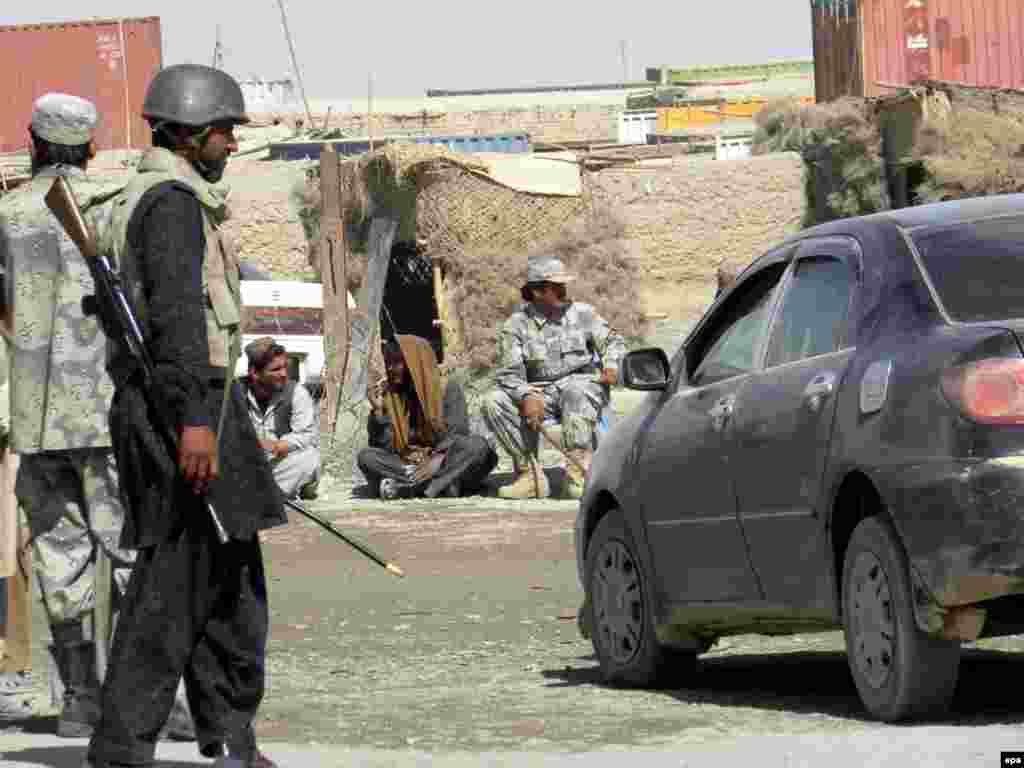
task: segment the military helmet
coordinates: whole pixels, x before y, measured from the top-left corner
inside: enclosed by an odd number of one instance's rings
[[[250,119],[246,113],[243,93],[237,81],[224,71],[202,65],[190,64],[180,64],[161,69],[148,86],[143,107],[143,116],[153,124],[165,122],[194,127],[199,127],[218,122],[248,123]]]

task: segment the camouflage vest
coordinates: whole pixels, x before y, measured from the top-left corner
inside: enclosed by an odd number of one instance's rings
[[[93,224],[104,215],[110,201],[123,187],[123,183],[91,177],[75,167],[59,166],[44,169],[34,179],[0,199],[0,251],[8,272],[8,296],[12,317],[10,404],[11,449],[20,453],[35,453],[43,451],[109,447],[108,411],[114,388],[105,370],[106,340],[96,320],[81,313],[81,299],[94,290],[91,276],[82,256],[46,207],[44,197],[57,175],[66,176],[87,219]]]
[[[205,297],[210,366],[227,370],[226,380],[231,379],[241,348],[240,322],[241,308],[238,261],[231,243],[219,226],[227,217],[227,208],[223,193],[204,180],[185,159],[165,149],[153,148],[146,153],[138,167],[138,173],[115,201],[111,210],[109,223],[100,239],[100,249],[117,267],[123,279],[129,297],[141,323],[145,328],[148,310],[136,255],[127,243],[127,231],[133,212],[146,192],[159,184],[172,181],[182,184],[194,193],[201,205],[206,246],[203,264],[202,281]]]

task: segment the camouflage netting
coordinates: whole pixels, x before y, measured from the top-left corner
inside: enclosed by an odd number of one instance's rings
[[[525,281],[527,256],[532,253],[554,253],[577,278],[569,287],[572,299],[592,304],[611,325],[633,342],[641,339],[646,331],[638,289],[639,269],[633,243],[627,237],[624,221],[607,207],[588,209],[560,229],[556,235],[521,247],[493,247],[453,254],[448,264],[452,280],[450,294],[462,320],[465,351],[458,362],[476,373],[493,367],[496,360],[497,333],[502,322],[521,301],[520,288]]]
[[[804,226],[810,226],[834,219],[867,214],[887,209],[889,205],[881,158],[881,136],[866,101],[850,98],[824,104],[803,104],[797,100],[785,99],[770,103],[755,116],[756,131],[753,146],[754,155],[793,150],[800,153],[805,163],[804,183],[807,202]]]
[[[426,254],[443,258],[448,301],[454,309],[463,351],[447,363],[479,373],[494,366],[497,328],[517,302],[529,254],[541,249],[557,252],[581,277],[573,286],[573,298],[594,304],[604,316],[630,338],[639,338],[643,325],[639,295],[636,290],[639,269],[621,221],[604,208],[591,206],[587,197],[531,194],[504,187],[486,176],[486,159],[430,145],[390,145],[341,164],[342,197],[346,229],[352,253],[349,262],[349,286],[355,296],[365,276],[367,220],[375,211],[385,210],[400,220],[397,242],[413,243]],[[320,198],[319,180],[314,174],[294,189],[292,197],[310,243],[310,263],[319,272],[317,245],[319,234]]]
[[[922,124],[915,148],[915,158],[923,163],[927,174],[925,180],[916,190],[917,198],[921,203],[1024,191],[1024,112],[995,113],[967,107],[953,110],[932,110]]]

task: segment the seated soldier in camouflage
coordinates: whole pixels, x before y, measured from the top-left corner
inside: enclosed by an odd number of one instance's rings
[[[500,444],[513,458],[516,474],[514,482],[499,489],[499,497],[514,499],[549,497],[551,489],[538,461],[539,428],[547,419],[562,424],[562,447],[584,467],[588,468],[596,442],[595,432],[602,409],[609,403],[610,387],[617,383],[619,363],[626,350],[624,339],[589,305],[567,299],[567,284],[574,279],[558,258],[542,255],[529,258],[527,280],[521,291],[524,302],[505,323],[499,337],[500,366],[497,373],[498,387],[483,400],[482,415]],[[569,498],[581,498],[586,475],[569,461],[564,493]]]

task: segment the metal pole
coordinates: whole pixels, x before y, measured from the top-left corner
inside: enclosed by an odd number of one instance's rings
[[[301,75],[298,66],[292,38],[289,28],[283,0],[278,0],[278,4],[280,9],[284,31],[289,48],[294,72],[298,83],[302,97],[309,126],[313,128],[313,122]]]
[[[368,96],[367,119],[367,128],[369,140],[369,151],[374,151],[373,128],[372,124],[373,114],[373,78],[371,73],[368,77]]]
[[[221,25],[216,25],[216,37],[211,66],[218,69],[222,68],[223,57],[222,54],[221,31]]]
[[[126,142],[128,148],[132,146],[131,126],[132,118],[132,112],[130,107],[127,52],[125,40],[123,19],[119,19],[118,24],[121,53],[121,58],[123,81],[123,93],[125,114]]]

